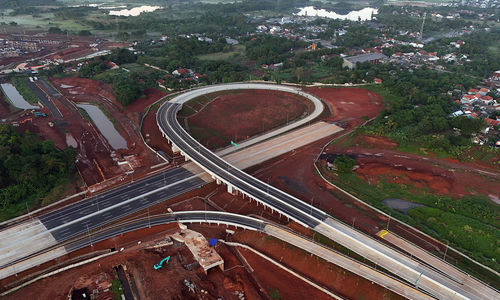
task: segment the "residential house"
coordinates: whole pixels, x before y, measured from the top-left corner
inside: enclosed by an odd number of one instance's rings
[[[183,77],[188,76],[193,73],[193,71],[189,69],[182,68],[180,69],[175,70],[171,73],[176,76],[181,76]]]
[[[349,57],[345,57],[344,60],[342,67],[348,67],[349,69],[353,69],[355,68],[357,63],[369,62],[373,64],[377,64],[382,62],[389,57],[381,53],[365,53],[367,54],[363,54]]]

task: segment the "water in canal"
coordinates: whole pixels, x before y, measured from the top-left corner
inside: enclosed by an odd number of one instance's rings
[[[383,204],[395,210],[405,213],[403,214],[407,214],[407,212],[413,208],[417,207],[421,207],[424,206],[424,205],[400,199],[394,198],[387,198],[382,201],[382,205]]]
[[[39,107],[37,106],[32,105],[26,101],[13,85],[10,83],[2,83],[1,86],[2,89],[10,101],[15,107],[23,109],[39,109]]]
[[[115,128],[113,124],[106,116],[97,106],[89,104],[77,104],[77,106],[85,110],[88,114],[98,129],[103,135],[107,140],[113,149],[127,149],[127,142],[119,133]]]

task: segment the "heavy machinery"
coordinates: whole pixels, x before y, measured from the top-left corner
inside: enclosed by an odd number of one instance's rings
[[[168,262],[170,258],[170,256],[167,257],[163,259],[158,263],[154,265],[154,269],[156,270],[161,269],[164,262],[168,263]]]

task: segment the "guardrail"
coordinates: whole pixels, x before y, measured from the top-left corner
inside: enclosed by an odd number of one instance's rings
[[[174,151],[178,150],[188,159],[192,160],[200,166],[219,182],[224,182],[228,187],[228,193],[234,189],[268,206],[307,227],[311,227],[304,223],[313,220],[325,226],[321,231],[329,230],[357,244],[362,249],[369,251],[374,258],[385,260],[382,265],[387,268],[394,264],[393,271],[409,281],[415,281],[426,285],[426,289],[437,295],[445,295],[454,297],[467,298],[463,295],[464,291],[459,292],[453,284],[449,285],[441,282],[442,278],[435,277],[436,273],[423,274],[422,267],[412,259],[405,255],[400,257],[396,256],[401,254],[379,243],[384,249],[380,249],[357,239],[346,232],[325,222],[328,215],[320,211],[326,218],[320,219],[311,213],[318,210],[314,207],[267,184],[244,173],[213,153],[191,137],[178,123],[176,116],[182,105],[193,97],[197,96],[201,93],[186,93],[163,105],[160,109],[157,116],[157,123],[162,133],[173,145]],[[297,208],[287,202],[294,202],[300,206],[310,208],[311,214]],[[286,206],[288,212],[276,207],[276,202]],[[276,196],[281,196],[292,201],[284,201]],[[273,198],[275,203],[264,203]],[[406,271],[396,271],[397,267],[401,268]],[[394,252],[386,253],[385,249],[391,250]],[[252,88],[249,83],[245,88]],[[436,286],[441,291],[435,291]],[[298,215],[293,217],[292,212]],[[302,220],[297,218],[304,216]],[[404,260],[410,260],[409,264]],[[258,89],[263,87],[253,87]],[[264,195],[263,199],[258,199]]]

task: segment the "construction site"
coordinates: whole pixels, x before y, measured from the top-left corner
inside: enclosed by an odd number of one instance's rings
[[[250,201],[237,193],[231,193],[192,162],[187,162],[169,145],[159,129],[156,116],[161,103],[170,98],[166,92],[154,89],[146,90],[146,96],[126,107],[117,102],[110,85],[95,80],[75,77],[60,78],[41,78],[26,83],[40,99],[40,109],[19,110],[0,97],[0,119],[22,131],[29,130],[44,139],[52,140],[58,148],[73,147],[78,153],[76,166],[80,177],[65,194],[79,194],[52,207],[57,208],[103,192],[112,190],[162,171],[176,169],[181,165],[204,180],[198,187],[112,222],[110,228],[141,222],[148,222],[145,228],[120,232],[112,237],[93,241],[105,228],[95,228],[80,236],[91,244],[12,276],[0,280],[0,287],[6,299],[111,299],[121,293],[125,299],[401,299],[406,298],[383,286],[270,235],[229,225],[174,222],[160,225],[150,223],[155,216],[184,211],[216,211],[254,217],[291,230],[310,240],[327,246],[361,263],[377,269],[376,264],[273,210]],[[301,96],[267,90],[242,90],[204,95],[184,105],[178,119],[185,129],[205,146],[249,174],[333,216],[341,222],[403,252],[413,254],[406,247],[408,241],[426,250],[440,254],[447,251],[446,245],[402,223],[388,224],[388,217],[370,206],[346,196],[317,174],[316,165],[326,168],[329,156],[346,154],[355,157],[358,166],[354,174],[371,184],[376,184],[380,176],[390,173],[392,182],[412,185],[416,188],[429,188],[435,192],[457,196],[486,189],[493,195],[500,195],[500,187],[492,181],[474,180],[486,168],[437,159],[423,159],[416,155],[401,156],[396,150],[397,144],[384,138],[372,136],[357,137],[344,147],[331,146],[330,141],[347,139],[346,134],[378,115],[384,107],[381,96],[362,88],[304,87],[303,91],[320,98],[326,109],[312,122],[283,135],[235,152],[231,151],[251,139],[306,117],[314,111],[311,103]],[[396,238],[386,240],[379,233],[387,228]],[[450,262],[462,260],[460,254],[449,251]],[[103,115],[95,116],[87,106],[96,107]],[[451,172],[451,168],[473,170],[467,173]],[[460,187],[465,182],[472,183],[473,190]],[[112,127],[111,137],[105,132],[104,126]],[[100,118],[109,119],[109,125],[102,125]]]

